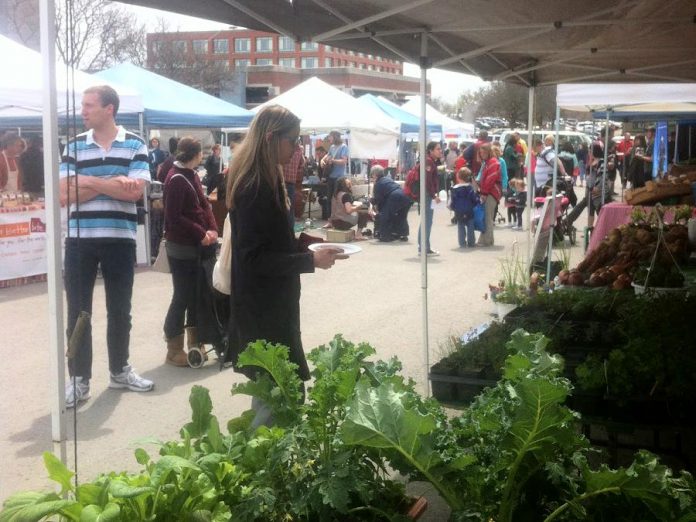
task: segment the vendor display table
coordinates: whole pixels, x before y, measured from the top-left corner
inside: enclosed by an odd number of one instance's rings
[[[631,213],[634,207],[633,205],[617,202],[605,204],[602,208],[596,220],[586,254],[588,254],[601,243],[611,230],[631,221]],[[672,212],[667,210],[665,216],[667,222],[671,221]],[[650,212],[653,207],[642,207],[646,214]]]
[[[0,208],[0,288],[8,287],[35,281],[45,281],[47,268],[46,253],[46,233],[45,212],[43,203]]]

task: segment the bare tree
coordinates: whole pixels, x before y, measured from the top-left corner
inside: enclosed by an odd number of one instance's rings
[[[165,40],[153,39],[148,56],[148,67],[151,71],[176,81],[206,92],[218,97],[224,82],[230,78],[231,74],[227,60],[209,60],[207,55],[194,53],[184,45],[180,46],[175,38],[169,38]],[[172,35],[166,22],[160,19],[157,24],[156,33],[168,33]],[[179,42],[185,42],[182,38]]]
[[[106,0],[70,0],[71,10],[67,12],[65,4],[58,4],[56,22],[58,31],[57,48],[59,54],[65,63],[82,70],[90,71],[104,69],[114,64],[129,61],[139,65],[144,64],[145,54],[145,40],[146,30],[144,24],[139,23],[136,16]]]
[[[129,13],[126,9],[106,0],[69,0],[70,12],[66,12],[66,2],[57,2],[56,24],[57,33],[56,42],[58,54],[63,62],[78,69],[90,71],[103,69],[115,64],[127,61],[140,65],[144,64],[146,28],[133,13]],[[37,49],[39,45],[39,31],[38,0],[0,0],[2,9],[0,19],[5,18],[1,30],[30,47]]]
[[[460,95],[457,104],[457,113],[466,114],[476,117],[491,116],[506,118],[511,126],[526,126],[528,115],[528,93],[527,88],[516,84],[501,82],[496,82],[481,88],[477,91]],[[556,89],[554,85],[535,89],[535,112],[533,120],[536,125],[542,125],[553,121],[555,110],[555,99]]]

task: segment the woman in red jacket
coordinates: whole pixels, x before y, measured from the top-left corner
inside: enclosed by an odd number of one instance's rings
[[[494,243],[494,238],[493,234],[495,209],[502,195],[502,187],[501,168],[498,160],[492,153],[490,142],[481,145],[479,151],[482,164],[481,168],[480,187],[481,200],[485,207],[485,230],[480,236],[477,245],[484,247],[492,246]]]

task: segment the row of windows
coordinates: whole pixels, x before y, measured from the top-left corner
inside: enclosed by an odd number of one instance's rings
[[[273,52],[274,37],[257,37],[255,40],[255,48],[258,53],[268,53]],[[251,38],[234,38],[234,51],[237,53],[246,53],[251,51]],[[213,54],[229,54],[229,39],[213,39]],[[295,49],[295,43],[293,39],[288,37],[278,37],[278,47],[280,52],[293,52]],[[208,54],[208,40],[204,39],[192,40],[192,48],[194,53],[199,54]],[[335,49],[327,45],[325,49],[328,52],[344,53],[350,56],[366,57],[363,52],[346,51],[339,49]],[[172,42],[173,50],[183,53],[186,52],[186,40],[176,40]],[[301,51],[314,51],[318,50],[318,44],[315,42],[301,42]],[[383,60],[381,57],[368,54],[366,58],[389,63],[396,63],[392,60]],[[154,41],[154,48],[155,52],[159,52],[164,42],[160,40]]]
[[[324,67],[338,67],[343,66],[396,74],[399,70],[392,68],[361,64],[329,58],[324,58]],[[319,59],[316,57],[302,57],[300,60],[300,68],[315,68],[319,67]],[[296,68],[296,58],[279,58],[278,65],[283,67]],[[273,59],[267,58],[260,58],[255,60],[254,65],[273,65]],[[234,61],[236,66],[244,66],[251,65],[250,59],[238,59]]]

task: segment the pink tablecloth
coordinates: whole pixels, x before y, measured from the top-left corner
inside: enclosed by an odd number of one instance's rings
[[[617,202],[613,202],[603,206],[595,222],[594,230],[593,230],[586,254],[588,254],[601,243],[611,230],[631,221],[631,213],[634,206],[628,204]],[[674,216],[673,209],[668,208],[665,213],[665,222],[671,222]],[[652,209],[652,207],[642,207],[647,215]]]

